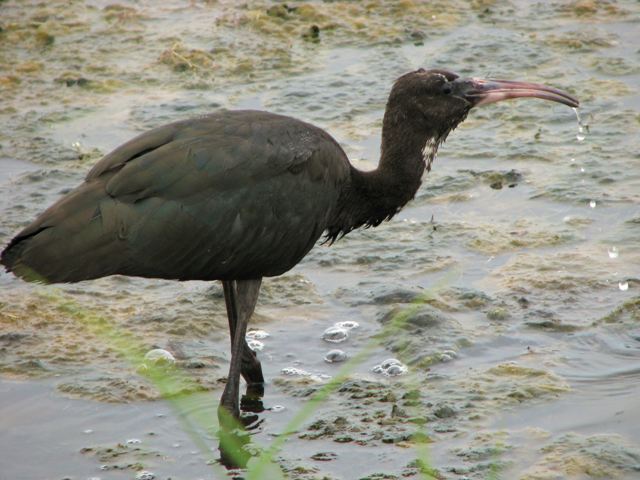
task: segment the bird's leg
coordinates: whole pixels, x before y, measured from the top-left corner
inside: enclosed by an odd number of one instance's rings
[[[242,352],[241,373],[246,382],[254,388],[260,389],[261,385],[265,383],[260,362],[257,357],[256,353],[250,349],[243,336],[244,346]],[[237,315],[231,313],[234,311],[235,291],[233,285],[237,282],[231,281],[222,281],[229,324],[229,328],[232,345],[233,343],[236,329]],[[256,304],[254,304],[249,315],[250,317]],[[255,301],[257,301],[257,292]]]
[[[224,281],[223,285],[231,335],[232,346],[231,351],[232,355],[227,383],[220,402],[220,408],[225,409],[224,413],[219,412],[221,422],[225,414],[229,415],[238,420],[240,415],[238,400],[239,392],[240,373],[244,376],[248,383],[263,383],[263,378],[260,364],[255,355],[247,346],[245,338],[248,322],[255,308],[261,283],[261,278],[256,280]]]

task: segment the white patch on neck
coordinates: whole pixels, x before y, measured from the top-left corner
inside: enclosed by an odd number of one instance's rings
[[[436,156],[439,143],[434,137],[427,139],[424,146],[422,150],[423,159],[425,163],[425,167],[428,173],[431,169],[431,166]]]

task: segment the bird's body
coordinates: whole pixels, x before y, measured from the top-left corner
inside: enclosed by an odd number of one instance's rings
[[[94,166],[82,184],[46,211],[14,240],[18,257],[13,269],[29,268],[49,282],[72,282],[116,274],[185,280],[238,280],[280,275],[296,265],[330,226],[341,191],[350,180],[350,166],[346,156],[336,141],[321,129],[289,117],[254,111],[222,111],[216,113],[159,127],[143,134],[113,151]]]
[[[324,130],[293,118],[259,111],[224,111],[156,128],[129,141],[104,157],[90,171],[84,183],[60,199],[15,237],[2,253],[1,262],[10,271],[25,279],[46,282],[76,282],[115,274],[185,280],[222,280],[232,341],[232,360],[219,412],[239,416],[238,393],[240,373],[251,385],[264,382],[260,364],[245,342],[246,327],[256,303],[262,277],[280,275],[295,266],[325,232],[330,242],[360,226],[375,226],[397,213],[417,192],[425,169],[429,170],[438,146],[475,106],[518,97],[537,97],[578,107],[577,100],[564,92],[540,85],[520,82],[462,79],[450,71],[420,69],[400,77],[393,86],[384,114],[380,162],[376,169],[365,173],[353,167],[339,144]]]

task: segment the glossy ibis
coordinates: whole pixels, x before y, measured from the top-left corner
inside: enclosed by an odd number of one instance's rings
[[[394,216],[417,193],[424,170],[430,170],[437,148],[474,106],[520,97],[536,97],[578,107],[578,99],[555,88],[523,82],[462,78],[449,71],[420,69],[401,76],[393,85],[384,114],[380,163],[373,172],[354,169],[340,145],[324,130],[293,118],[260,111],[222,111],[154,128],[113,150],[91,169],[84,182],[59,200],[13,238],[0,257],[6,269],[27,280],[50,282],[76,282],[115,274],[181,280],[222,280],[232,342],[232,354],[228,379],[219,406],[238,418],[239,375],[250,384],[264,383],[260,362],[246,344],[245,333],[258,296],[262,278],[280,275],[296,265],[324,233],[329,243],[361,226],[376,226]]]

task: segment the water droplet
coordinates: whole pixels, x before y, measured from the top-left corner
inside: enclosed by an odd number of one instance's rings
[[[589,205],[590,208],[596,208],[596,206],[597,204],[595,200],[590,200]]]
[[[261,340],[266,338],[270,336],[271,335],[267,332],[263,330],[251,330],[246,333],[246,339],[252,339]]]
[[[324,360],[325,362],[330,363],[337,363],[345,361],[347,359],[347,355],[344,351],[337,349],[335,349],[330,351],[325,355]]]
[[[388,376],[397,376],[402,375],[408,372],[408,367],[398,360],[394,358],[390,358],[373,367],[372,371],[375,373],[379,373]]]
[[[627,291],[629,287],[629,285],[627,281],[620,281],[618,284],[619,289],[622,291]]]
[[[571,158],[570,161],[571,163],[575,163],[576,159],[575,158]]]
[[[580,142],[584,140],[585,138],[585,125],[583,124],[577,108],[573,108],[573,109],[575,113],[578,124],[578,132],[576,135],[576,139]]]
[[[348,330],[344,328],[336,326],[333,326],[328,328],[323,332],[322,337],[323,340],[330,343],[340,343],[346,341],[348,337]]]
[[[348,330],[350,330],[355,329],[359,327],[359,323],[355,321],[342,321],[344,322],[339,322],[334,325],[337,327],[342,328]]]
[[[132,445],[137,444],[141,444],[142,442],[141,440],[136,438],[131,438],[133,439],[128,439],[126,442],[127,444]]]
[[[612,247],[608,249],[608,254],[609,258],[613,259],[618,258],[619,254],[618,248],[614,246],[612,246]]]
[[[264,343],[258,340],[252,339],[248,339],[247,342],[247,346],[253,351],[262,351],[264,348]]]
[[[585,168],[583,167],[581,167],[580,170],[581,173],[585,173]]]
[[[166,350],[162,349],[153,349],[146,353],[144,357],[145,363],[146,364],[170,365],[175,363],[175,358],[171,353]]]
[[[154,480],[155,478],[155,474],[149,471],[140,471],[136,476],[136,480]]]
[[[285,407],[281,405],[275,405],[268,409],[272,412],[277,413],[285,410]]]

